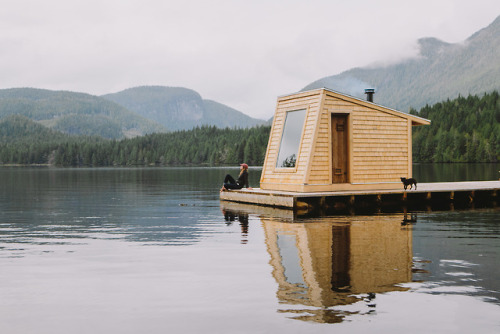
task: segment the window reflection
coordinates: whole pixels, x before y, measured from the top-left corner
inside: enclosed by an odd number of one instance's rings
[[[304,121],[305,120],[306,110],[302,108],[302,110],[291,111],[287,112],[277,161],[276,167],[281,168],[291,168],[295,167],[298,154]]]
[[[306,286],[302,276],[302,269],[300,266],[300,258],[296,244],[297,243],[296,236],[292,234],[277,234],[277,243],[284,270],[284,276],[287,282],[293,285]]]

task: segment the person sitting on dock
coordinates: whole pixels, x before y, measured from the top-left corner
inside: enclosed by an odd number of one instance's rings
[[[246,163],[242,163],[241,165],[240,163],[240,173],[238,177],[238,180],[235,181],[235,180],[231,175],[227,174],[224,180],[223,185],[220,191],[224,191],[234,189],[241,189],[244,187],[251,189],[253,188],[249,187],[248,176],[248,166]]]

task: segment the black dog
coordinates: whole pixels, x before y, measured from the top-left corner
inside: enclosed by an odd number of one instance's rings
[[[412,178],[406,178],[402,177],[400,178],[404,186],[404,189],[407,190],[407,186],[410,186],[410,191],[412,188],[413,183],[415,186],[415,191],[417,188],[417,183],[416,179]]]

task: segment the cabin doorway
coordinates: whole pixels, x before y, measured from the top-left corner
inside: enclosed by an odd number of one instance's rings
[[[332,183],[347,183],[349,178],[348,171],[348,114],[332,114],[331,118],[332,148]]]

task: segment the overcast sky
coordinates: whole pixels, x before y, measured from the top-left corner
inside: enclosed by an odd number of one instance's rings
[[[273,115],[277,96],[297,92],[312,81],[353,68],[376,64],[389,64],[416,54],[416,40],[423,37],[435,37],[448,42],[462,42],[475,32],[489,25],[500,13],[500,0],[379,0],[289,0],[285,1],[261,0],[61,0],[0,0],[0,88],[32,87],[56,90],[68,90],[100,95],[142,85],[157,85],[186,87],[199,92],[203,98],[218,101],[254,117],[267,119]]]

